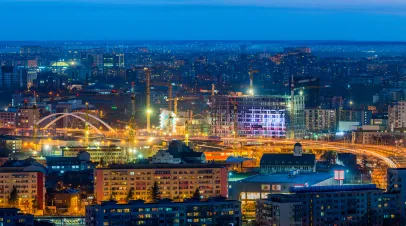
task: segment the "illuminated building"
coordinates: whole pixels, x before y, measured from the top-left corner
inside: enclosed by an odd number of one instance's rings
[[[90,155],[90,161],[95,162],[100,162],[101,160],[105,163],[123,163],[127,162],[128,157],[126,151],[121,147],[120,147],[112,145],[110,146],[91,146],[87,147],[83,146],[75,146],[61,147],[62,155],[62,156],[67,157],[77,157],[77,156],[80,151],[85,151],[89,153]]]
[[[305,226],[316,225],[383,225],[383,210],[385,207],[383,204],[383,190],[377,188],[375,184],[367,184],[365,185],[352,185],[330,186],[302,187],[294,187],[290,189],[292,193],[295,193],[294,197],[303,203],[303,219],[301,225]]]
[[[23,212],[28,212],[40,211],[44,210],[45,206],[45,176],[46,170],[44,166],[32,159],[28,159],[24,160],[10,160],[4,163],[0,168],[0,206],[5,207],[10,205],[10,199],[9,201],[10,194],[13,190],[15,188],[17,192],[17,199],[15,202],[14,206],[20,208]]]
[[[22,140],[11,136],[8,136],[0,135],[0,147],[3,148],[8,149],[13,151],[17,151],[21,150],[22,146]]]
[[[17,122],[16,124],[17,128],[33,128],[34,124],[34,120],[36,119],[36,120],[40,119],[40,108],[24,107],[23,108],[19,108],[17,112]]]
[[[406,168],[391,168],[387,170],[387,192],[391,194],[395,194],[396,195],[395,200],[397,208],[398,214],[399,217],[400,215],[400,220],[405,223],[406,217],[406,210],[404,206],[406,202]]]
[[[10,109],[12,108],[5,110],[0,110],[0,128],[15,128],[16,124],[17,113],[17,109]]]
[[[305,118],[306,130],[310,132],[324,132],[328,133],[335,132],[336,130],[336,110],[334,109],[305,109]]]
[[[155,164],[170,164],[191,163],[206,163],[206,157],[204,153],[202,152],[196,152],[187,146],[181,141],[177,140],[173,140],[169,145],[169,146],[168,150],[159,150],[155,155],[151,157],[150,163]]]
[[[0,208],[0,217],[1,221],[0,224],[3,226],[12,226],[19,225],[30,226],[34,226],[34,216],[30,214],[22,214],[18,208]]]
[[[294,145],[294,154],[281,154],[265,153],[262,157],[260,163],[260,173],[265,174],[287,172],[295,171],[296,170],[302,172],[316,172],[316,158],[314,154],[302,154],[302,146],[299,142]]]
[[[255,218],[256,210],[256,201],[260,199],[266,199],[269,194],[289,193],[291,187],[302,187],[306,186],[311,187],[316,186],[335,185],[337,182],[331,173],[302,173],[296,174],[280,173],[268,174],[270,175],[263,174],[252,176],[241,180],[229,182],[229,199],[241,200],[242,204],[242,211],[247,217],[251,219]]]
[[[94,167],[90,160],[90,155],[88,152],[84,151],[80,151],[77,155],[76,157],[65,157],[47,156],[46,159],[46,164],[48,168],[49,173],[54,172],[60,172],[62,175],[64,172],[71,171],[77,171],[92,170]]]
[[[301,201],[297,199],[294,195],[282,194],[269,195],[267,199],[261,199],[257,201],[257,209],[256,222],[260,225],[267,225],[290,226],[302,226],[302,221],[303,215],[302,211],[303,209],[303,205]]]
[[[211,115],[211,135],[222,137],[228,137],[236,135],[242,137],[265,137],[280,138],[289,137],[293,129],[296,138],[304,137],[304,100],[303,96],[295,96],[294,110],[294,117],[291,117],[291,107],[290,96],[247,96],[240,93],[233,93],[232,95],[224,96],[215,96],[212,98]],[[293,118],[294,123],[290,123]]]
[[[119,202],[124,202],[130,189],[134,189],[134,199],[140,199],[150,201],[149,188],[153,186],[154,182],[158,182],[161,192],[161,198],[168,198],[174,200],[180,200],[191,197],[198,187],[203,197],[227,196],[227,169],[223,165],[213,164],[126,164],[124,165],[111,165],[110,168],[99,168],[95,169],[95,189],[96,199],[98,202],[110,200],[112,197]]]
[[[222,198],[211,198],[205,201],[191,200],[186,200],[183,202],[173,202],[166,200],[162,200],[157,203],[146,203],[141,200],[132,200],[125,204],[118,204],[113,201],[107,201],[97,205],[90,205],[86,206],[86,226],[113,225],[171,225],[175,226],[188,225],[200,226],[207,225],[227,225],[242,226],[241,204],[239,201],[229,200]]]

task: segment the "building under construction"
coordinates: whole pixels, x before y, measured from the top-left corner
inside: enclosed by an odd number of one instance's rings
[[[212,97],[211,110],[211,135],[222,137],[251,137],[294,138],[303,138],[305,128],[304,115],[304,97],[299,95],[295,95],[293,105],[294,111],[292,116],[292,109],[291,96],[270,95],[266,96],[259,96],[243,95],[240,93],[231,93],[230,95],[216,96]]]

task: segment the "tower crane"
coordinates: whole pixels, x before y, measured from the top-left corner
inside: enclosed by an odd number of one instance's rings
[[[250,79],[249,93],[250,95],[254,95],[253,82],[253,78],[254,74],[259,72],[258,70],[254,70],[253,71],[252,66],[248,72]]]
[[[131,116],[130,120],[128,124],[129,131],[128,136],[128,143],[130,147],[132,146],[135,141],[135,93],[134,88],[135,84],[136,83],[132,82],[131,89],[131,103],[132,109]]]
[[[211,90],[205,90],[201,89],[200,92],[203,93],[211,93],[211,96],[213,96],[218,93],[218,90],[215,90],[215,86],[213,83],[212,86]]]
[[[178,109],[177,110],[178,102],[179,101],[193,100],[200,99],[199,97],[193,96],[189,97],[185,97],[181,96],[183,97],[168,98],[165,100],[170,101],[174,101],[174,114],[177,115]]]
[[[167,86],[168,88],[168,97],[166,97],[170,99],[173,98],[173,86],[177,86],[182,87],[182,84],[177,84],[169,82],[168,83],[160,82],[153,82],[155,83],[151,83],[151,85],[163,86]],[[169,111],[172,111],[173,109],[172,101],[171,100],[168,104],[168,107]]]

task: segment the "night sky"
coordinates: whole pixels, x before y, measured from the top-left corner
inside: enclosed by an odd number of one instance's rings
[[[0,40],[158,40],[347,40],[406,41],[406,0],[272,0],[93,0],[0,0]]]

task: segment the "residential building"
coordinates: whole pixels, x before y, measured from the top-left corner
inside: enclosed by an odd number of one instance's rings
[[[191,225],[199,226],[208,225],[227,225],[242,226],[241,204],[239,201],[227,200],[224,198],[211,198],[205,201],[191,200],[186,200],[183,202],[172,202],[168,200],[162,200],[157,203],[146,203],[141,200],[132,200],[125,204],[118,204],[113,201],[107,201],[100,204],[86,206],[86,226],[121,225],[136,225],[157,226],[174,225],[172,226]]]
[[[382,202],[383,194],[383,190],[377,188],[375,184],[363,184],[361,185],[320,186],[304,187],[291,187],[290,192],[295,193],[295,198],[303,203],[303,215],[302,226],[342,225],[383,225],[383,207]]]
[[[293,136],[297,138],[303,137],[305,128],[304,115],[304,97],[299,95],[294,97],[294,113],[292,116],[291,101],[291,96],[250,96],[239,93],[231,93],[231,95],[215,96],[212,98],[211,109],[211,135],[222,137],[238,136],[245,137],[266,137],[281,138]]]
[[[260,172],[263,174],[286,172],[298,171],[303,172],[315,172],[316,168],[316,158],[314,154],[302,154],[302,146],[299,142],[294,145],[294,154],[278,154],[266,153],[262,155],[260,162]]]
[[[0,128],[15,128],[16,126],[17,110],[15,109],[8,109],[4,110],[1,110],[0,113]]]
[[[294,195],[284,194],[276,194],[268,196],[266,199],[259,199],[257,202],[257,206],[256,223],[259,225],[267,225],[290,226],[302,226],[303,210],[303,205],[301,201],[297,199]]]
[[[11,204],[25,212],[29,212],[34,213],[34,212],[41,213],[45,206],[45,177],[46,171],[45,167],[33,159],[29,158],[24,160],[10,160],[4,163],[0,168],[0,205],[4,207],[9,207]],[[10,194],[15,188],[17,192],[17,199],[16,203],[10,203]]]
[[[27,70],[24,68],[17,67],[11,66],[1,66],[0,69],[0,88],[5,89],[10,89],[17,88],[26,87],[27,79]]]
[[[61,147],[61,151],[62,151],[61,155],[64,157],[77,157],[78,153],[82,151],[85,151],[90,154],[90,161],[93,162],[98,162],[102,161],[105,163],[126,163],[128,158],[127,153],[124,148],[118,146],[112,145],[110,146],[91,146],[87,147],[83,146],[75,146]]]
[[[396,200],[398,213],[399,217],[402,222],[405,222],[406,218],[406,208],[404,208],[406,201],[406,168],[391,168],[387,170],[387,192],[393,194],[397,194]]]
[[[392,133],[395,129],[401,128],[405,128],[406,126],[406,101],[400,101],[388,107],[388,115],[389,129]]]
[[[337,185],[338,181],[334,180],[334,176],[333,173],[322,173],[308,173],[290,174],[286,173],[262,174],[251,176],[241,180],[229,182],[229,199],[241,200],[242,204],[242,210],[247,219],[255,219],[256,209],[256,201],[260,199],[266,199],[269,194],[289,193],[291,187],[309,187],[316,186]]]
[[[20,225],[29,226],[34,226],[34,216],[29,214],[22,214],[18,208],[0,208],[0,225],[5,226],[16,226]]]
[[[0,147],[3,148],[8,149],[15,152],[16,151],[20,151],[22,147],[22,140],[11,136],[8,136],[0,135]]]
[[[81,191],[68,188],[61,191],[54,192],[53,195],[53,205],[55,206],[57,214],[62,214],[77,215],[80,213],[81,209],[81,201],[80,192]]]
[[[17,112],[17,124],[16,122],[17,128],[33,128],[34,124],[34,122],[39,120],[40,118],[40,110],[39,108],[29,107],[22,107],[24,108],[19,108]]]
[[[149,188],[153,186],[154,182],[158,182],[160,188],[162,192],[162,198],[169,198],[175,200],[180,200],[191,197],[198,187],[203,197],[207,198],[217,196],[227,196],[227,170],[225,166],[217,164],[125,164],[123,165],[111,165],[110,168],[95,168],[95,185],[94,185],[97,202],[106,201],[112,198],[120,202],[124,202],[131,188],[134,190],[134,199],[142,199],[150,202]]]
[[[169,145],[168,150],[160,150],[151,158],[150,163],[155,164],[165,164],[170,163],[168,164],[190,163],[206,163],[206,158],[204,153],[202,152],[197,152],[193,151],[190,147],[186,146],[182,141],[176,140],[172,140]]]
[[[62,175],[64,172],[71,171],[78,171],[91,170],[94,168],[94,164],[90,161],[91,158],[89,153],[85,151],[79,151],[76,157],[67,157],[51,156],[47,156],[46,159],[46,164],[48,168],[48,172],[60,172]]]
[[[310,132],[323,132],[328,133],[335,132],[337,126],[336,123],[337,118],[336,117],[336,110],[334,109],[306,109],[305,112],[305,118],[306,130]]]

